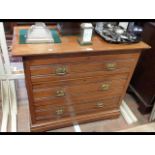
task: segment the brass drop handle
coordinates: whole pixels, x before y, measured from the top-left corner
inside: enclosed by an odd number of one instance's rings
[[[103,108],[104,104],[105,103],[99,102],[96,104],[97,108]]]
[[[56,68],[56,72],[55,70],[56,75],[62,76],[67,74],[67,71],[66,67],[60,67]]]
[[[108,71],[111,71],[116,70],[117,66],[117,64],[115,63],[109,63],[105,65],[107,66],[106,67]]]
[[[61,109],[60,107],[57,111],[56,109],[56,114],[59,115],[59,116],[64,114],[64,108],[61,107]]]
[[[105,91],[109,90],[110,86],[110,84],[102,84],[101,88],[103,92],[104,91]]]
[[[65,92],[63,90],[60,90],[56,91],[56,96],[59,97],[64,97],[65,96]]]

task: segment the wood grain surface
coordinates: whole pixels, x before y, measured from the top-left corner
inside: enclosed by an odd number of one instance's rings
[[[15,56],[22,56],[37,55],[56,54],[75,53],[80,53],[78,52],[86,53],[90,53],[96,51],[96,52],[105,51],[108,53],[108,51],[135,50],[143,49],[147,49],[151,47],[149,46],[143,42],[138,43],[134,44],[128,44],[124,45],[120,44],[110,44],[106,42],[102,39],[96,35],[93,38],[93,44],[91,45],[86,46],[82,46],[78,43],[77,39],[79,38],[76,36],[60,36],[62,41],[62,43],[58,44],[19,44],[19,30],[23,29],[27,29],[30,28],[26,26],[16,27],[14,29],[12,48],[12,55]]]

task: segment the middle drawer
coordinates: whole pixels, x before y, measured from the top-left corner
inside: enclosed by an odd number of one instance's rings
[[[73,104],[80,102],[80,100],[87,100],[90,98],[103,98],[104,96],[119,95],[121,94],[124,88],[127,78],[127,74],[123,74],[112,77],[99,77],[77,80],[70,82],[69,83],[64,81],[65,82],[58,83],[54,85],[53,82],[50,86],[50,83],[47,84],[33,85],[33,95],[34,103],[39,106],[40,105],[55,104],[55,105],[59,103],[64,104],[69,101],[72,105]]]

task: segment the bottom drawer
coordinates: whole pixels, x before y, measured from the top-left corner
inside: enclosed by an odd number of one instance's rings
[[[92,113],[109,110],[115,108],[115,109],[119,107],[119,101],[120,97],[112,97],[114,98],[107,99],[103,99],[95,101],[82,103],[78,104],[71,104],[71,105],[66,103],[65,105],[61,105],[57,106],[49,105],[37,107],[35,107],[35,111],[36,121],[45,121],[54,120],[54,121],[62,119],[68,117],[73,117],[78,115],[82,115]]]

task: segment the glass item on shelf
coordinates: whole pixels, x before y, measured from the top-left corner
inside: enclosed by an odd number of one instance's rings
[[[40,22],[36,22],[34,26],[33,24],[29,29],[26,38],[27,36],[26,41],[26,43],[53,43],[54,41],[54,40],[51,33],[50,29],[48,29],[46,25],[44,23]]]
[[[81,26],[81,32],[79,40],[80,44],[84,45],[88,44],[92,44],[92,40],[93,30],[93,25],[90,23],[82,23]]]

